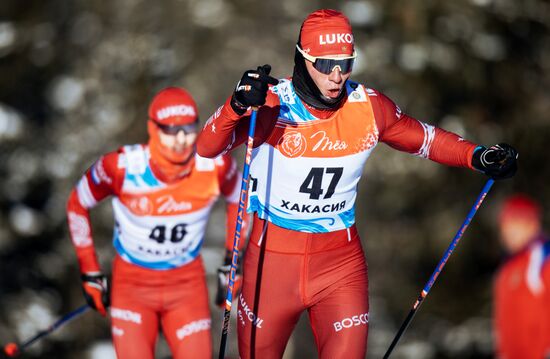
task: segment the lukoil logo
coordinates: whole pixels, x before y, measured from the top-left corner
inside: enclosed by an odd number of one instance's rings
[[[352,44],[353,42],[353,35],[349,33],[340,33],[338,34],[323,34],[319,35],[319,44],[322,45],[338,43],[345,43]]]
[[[166,107],[158,111],[157,112],[157,116],[158,120],[163,120],[169,117],[176,116],[194,116],[196,115],[195,111],[193,107],[188,105],[175,105],[177,106],[172,106]]]
[[[350,317],[345,318],[340,321],[334,322],[333,324],[335,331],[336,332],[356,326],[365,325],[367,325],[369,320],[369,313],[367,312],[368,313],[364,313]]]
[[[262,328],[263,319],[259,318],[251,309],[246,302],[242,294],[239,296],[241,308],[239,308],[238,313],[240,319],[242,324],[244,325],[244,318],[247,318],[252,324],[258,328]]]

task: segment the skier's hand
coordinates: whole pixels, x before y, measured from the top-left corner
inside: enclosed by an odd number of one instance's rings
[[[228,250],[227,249],[224,261],[224,265],[220,266],[217,271],[218,276],[217,281],[217,290],[215,300],[215,304],[221,308],[225,307],[225,303],[227,295],[227,289],[229,282],[229,278],[231,266],[232,254],[233,253]],[[232,295],[232,299],[235,300],[238,296],[240,292],[242,284],[242,270],[241,263],[243,257],[239,256],[238,263],[236,270],[234,283],[234,287]]]
[[[83,292],[87,303],[92,308],[98,311],[102,316],[106,316],[108,308],[110,304],[110,289],[108,279],[103,274],[99,273],[90,274],[85,273],[81,275]]]
[[[490,147],[491,148],[479,147],[473,153],[472,164],[475,169],[482,172],[488,176],[496,180],[510,178],[516,173],[517,169],[518,152],[511,146],[505,143],[501,143]]]
[[[268,84],[276,85],[278,84],[278,80],[270,76],[271,66],[267,64],[257,68],[257,70],[249,70],[244,73],[241,79],[238,83],[235,89],[230,103],[232,108],[237,114],[242,115],[246,112],[249,107],[258,107],[265,104],[268,88]]]

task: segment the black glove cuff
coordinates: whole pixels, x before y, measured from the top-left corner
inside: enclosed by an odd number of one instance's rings
[[[481,155],[486,149],[486,147],[482,146],[478,146],[474,151],[472,157],[472,167],[477,170],[483,173],[486,173],[485,168],[481,161]]]
[[[230,103],[231,107],[236,114],[240,116],[244,115],[245,112],[246,114],[247,108],[247,107],[242,104],[236,99],[235,94],[233,94]]]

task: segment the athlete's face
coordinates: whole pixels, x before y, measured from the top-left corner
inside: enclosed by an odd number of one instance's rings
[[[517,217],[509,218],[500,223],[500,238],[503,245],[508,253],[513,254],[518,252],[521,250],[540,232],[541,228],[540,223],[535,219],[517,216]]]
[[[314,68],[313,63],[307,60],[304,60],[306,65],[307,71],[319,90],[322,96],[328,99],[334,99],[338,97],[343,89],[345,85],[346,80],[351,76],[351,72],[346,73],[342,73],[340,67],[336,66],[330,74],[325,74],[320,72]]]
[[[177,163],[186,162],[194,152],[194,147],[197,137],[197,130],[188,131],[186,132],[183,128],[176,132],[173,131],[167,132],[157,125],[158,136],[160,144],[160,148],[162,155],[172,162]]]

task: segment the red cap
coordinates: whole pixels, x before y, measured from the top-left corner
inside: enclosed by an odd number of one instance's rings
[[[303,50],[310,55],[315,57],[335,55],[346,55],[351,56],[354,52],[354,40],[350,23],[347,17],[342,13],[338,11],[329,9],[322,9],[309,14],[303,23],[300,32],[300,43]]]
[[[537,221],[541,221],[541,209],[539,204],[525,194],[517,194],[508,198],[504,203],[501,208],[499,215],[499,220],[501,223],[509,219],[518,217],[527,219],[531,219]]]
[[[4,351],[6,355],[10,357],[14,357],[18,355],[19,353],[19,349],[16,343],[9,343],[4,346]]]
[[[169,87],[160,91],[153,99],[149,107],[149,118],[158,123],[168,125],[183,125],[195,123],[198,119],[198,109],[196,104],[192,97],[188,92],[181,88],[173,87]]]

